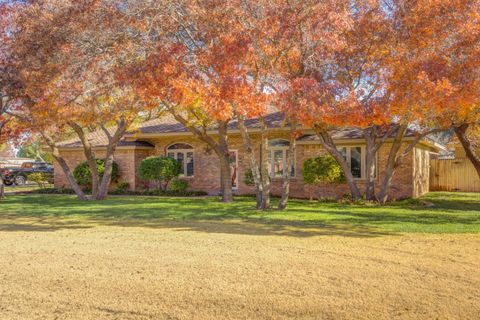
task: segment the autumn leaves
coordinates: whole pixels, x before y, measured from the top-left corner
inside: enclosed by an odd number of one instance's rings
[[[33,134],[40,133],[50,142],[72,135],[81,135],[93,130],[103,130],[108,136],[107,160],[112,159],[119,138],[148,114],[158,116],[168,112],[214,150],[221,162],[223,201],[232,201],[228,157],[228,123],[239,123],[246,151],[252,149],[251,133],[241,124],[248,118],[262,118],[274,107],[286,114],[285,126],[291,127],[292,142],[302,128],[313,128],[324,146],[344,168],[348,168],[331,136],[332,129],[348,126],[360,128],[365,135],[368,167],[364,191],[347,170],[345,174],[354,199],[365,195],[370,200],[387,201],[388,189],[396,168],[405,156],[404,135],[408,126],[416,129],[418,137],[411,144],[430,133],[451,128],[476,126],[479,121],[480,5],[477,0],[418,0],[316,0],[288,1],[210,0],[206,1],[44,0],[9,5],[8,24],[2,24],[2,36],[8,45],[2,48],[2,63],[16,70],[8,76],[23,85],[11,94],[20,102],[17,110],[27,120],[24,128]],[[261,157],[252,151],[249,156],[261,209],[269,207],[269,180]],[[389,161],[382,171],[380,188],[375,187],[375,158],[379,148],[390,149]],[[88,160],[96,157],[86,140],[83,147]],[[268,128],[260,126],[262,139],[268,140]],[[283,198],[288,198],[288,180],[286,176]],[[98,182],[98,188],[108,187],[108,181]],[[106,190],[98,190],[99,198],[104,198]],[[106,129],[112,126],[118,129],[113,133]]]

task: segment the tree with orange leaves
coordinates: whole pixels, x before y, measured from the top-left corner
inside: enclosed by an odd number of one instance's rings
[[[9,25],[13,14],[17,6],[16,2],[10,3],[0,3],[0,145],[11,142],[20,136],[23,131],[21,127],[12,115],[19,108],[19,97],[21,90],[21,85],[17,76],[17,71],[13,60],[9,54],[9,49],[11,44],[11,40],[9,36]],[[4,199],[4,192],[3,173],[0,171],[0,199]]]
[[[476,153],[474,140],[476,129],[480,123],[480,1],[476,0],[460,1],[461,0],[447,1],[437,0],[434,6],[430,6],[426,3],[417,7],[408,21],[417,33],[417,37],[408,42],[409,48],[423,48],[423,54],[417,54],[417,58],[400,78],[405,79],[417,75],[415,88],[421,95],[420,102],[430,107],[422,116],[428,121],[427,125],[434,126],[444,130],[452,128],[470,160],[476,169],[480,178],[480,156]]]
[[[290,128],[290,148],[287,159],[287,173],[294,166],[295,142],[301,130],[297,130],[297,125],[302,126],[302,103],[294,91],[298,79],[302,79],[308,75],[305,62],[315,53],[316,48],[320,47],[331,48],[337,43],[336,32],[341,28],[343,16],[342,3],[338,1],[302,1],[294,2],[281,0],[272,2],[268,1],[260,1],[249,6],[248,17],[256,22],[249,21],[249,25],[254,25],[255,43],[254,48],[256,52],[254,62],[252,66],[254,73],[265,88],[272,93],[271,101],[285,116],[284,124]],[[279,203],[279,209],[284,209],[288,200],[290,175],[286,174],[283,178],[282,196]]]
[[[204,2],[157,4],[147,3],[149,17],[135,16],[138,21],[142,21],[147,25],[137,24],[155,34],[144,46],[148,51],[146,57],[133,65],[130,72],[123,78],[134,84],[137,90],[146,100],[159,105],[161,109],[169,112],[193,134],[208,145],[218,156],[220,164],[222,200],[226,202],[232,201],[230,154],[228,146],[228,127],[238,110],[246,103],[256,102],[252,97],[257,95],[255,86],[248,80],[249,39],[247,35],[240,32],[240,25],[236,19],[232,19],[238,11],[239,2],[211,1]],[[143,12],[146,10],[139,10],[132,3],[132,12]],[[162,23],[155,19],[162,18]]]
[[[332,130],[347,127],[355,127],[362,131],[366,140],[366,199],[386,202],[389,187],[395,170],[420,139],[431,133],[443,129],[438,125],[432,125],[434,118],[450,109],[443,103],[450,94],[450,88],[445,81],[441,80],[433,91],[422,85],[423,74],[418,67],[425,56],[431,55],[436,45],[452,36],[452,31],[440,27],[445,21],[457,26],[467,16],[459,14],[458,8],[465,2],[438,1],[432,6],[431,1],[379,1],[361,0],[356,1],[336,1],[330,5],[329,15],[322,20],[310,14],[312,8],[316,8],[318,3],[295,9],[288,3],[284,9],[290,13],[289,18],[281,17],[275,22],[287,30],[296,30],[283,36],[285,52],[280,60],[279,70],[286,80],[283,94],[286,101],[292,101],[291,108],[295,110],[303,125],[314,128],[324,148],[336,158],[342,168],[354,199],[360,198],[362,194],[346,160],[331,136]],[[381,146],[386,146],[387,141],[391,143],[379,195],[375,196],[375,158]],[[416,135],[412,142],[402,149],[408,127],[415,128]],[[459,11],[472,13],[472,2]],[[434,19],[432,26],[426,17]]]
[[[148,110],[148,106],[127,86],[117,81],[117,69],[136,57],[125,50],[137,35],[129,33],[125,26],[127,17],[119,1],[84,0],[80,1],[65,1],[50,0],[26,4],[15,16],[15,27],[12,32],[14,40],[13,53],[19,68],[19,72],[28,100],[28,121],[41,129],[40,134],[56,156],[60,157],[59,153],[55,152],[57,139],[46,135],[52,129],[65,133],[74,132],[82,143],[85,156],[92,172],[92,198],[99,200],[106,198],[110,181],[115,150],[123,135],[139,116],[141,112]],[[101,130],[107,138],[104,176],[100,179],[95,162],[95,154],[87,137],[88,131]],[[70,179],[71,184],[81,199],[85,198],[74,181]],[[70,171],[58,157],[67,177],[72,176]],[[56,138],[65,136],[57,133]]]

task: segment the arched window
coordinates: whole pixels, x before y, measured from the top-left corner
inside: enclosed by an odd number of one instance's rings
[[[289,149],[290,144],[288,140],[280,139],[273,139],[268,142],[268,159],[270,175],[273,178],[280,178],[286,175],[287,164]],[[290,172],[291,176],[295,176],[295,165],[293,165]],[[295,163],[295,160],[292,162]]]
[[[194,161],[193,148],[191,145],[184,143],[176,143],[167,147],[167,156],[176,159],[180,163],[182,170],[181,176],[190,177],[194,176]]]

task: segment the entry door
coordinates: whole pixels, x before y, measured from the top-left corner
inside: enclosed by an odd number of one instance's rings
[[[232,187],[233,191],[238,189],[238,151],[236,150],[231,150],[229,153],[229,159],[231,171],[231,175]]]

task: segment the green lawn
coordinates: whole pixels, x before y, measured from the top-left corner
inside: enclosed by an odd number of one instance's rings
[[[10,195],[0,203],[0,230],[14,228],[19,224],[29,223],[54,230],[58,228],[88,227],[95,224],[150,227],[154,228],[169,227],[176,223],[179,227],[199,229],[210,228],[208,231],[265,234],[282,234],[296,236],[329,235],[333,234],[349,236],[374,236],[407,232],[434,233],[480,233],[480,193],[431,193],[419,200],[409,200],[384,206],[370,205],[354,205],[291,200],[286,211],[259,212],[253,209],[254,203],[252,198],[240,197],[232,204],[223,204],[212,198],[192,199],[180,198],[130,197],[112,197],[102,202],[81,202],[70,196]],[[209,222],[202,225],[201,221]]]
[[[21,186],[11,185],[13,186],[7,186],[5,187],[5,191],[7,194],[24,193],[33,191],[38,190],[40,189],[38,185],[37,184],[29,183],[29,184]],[[54,186],[52,185],[46,185],[46,187],[50,188]]]

